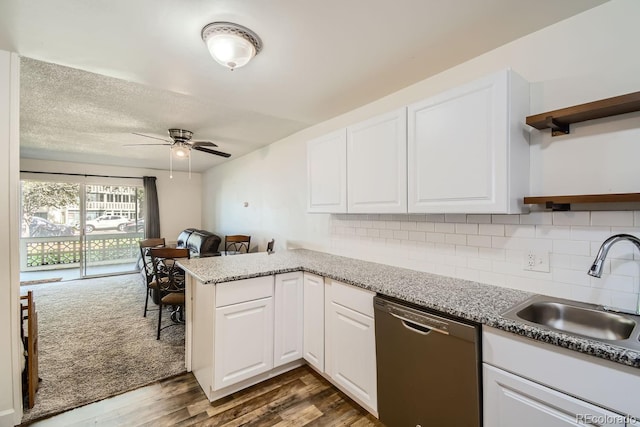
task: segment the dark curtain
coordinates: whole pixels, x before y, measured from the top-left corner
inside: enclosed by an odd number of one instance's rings
[[[159,209],[156,182],[156,177],[144,176],[143,180],[145,196],[146,216],[145,221],[145,238],[160,238],[161,236],[160,232]]]

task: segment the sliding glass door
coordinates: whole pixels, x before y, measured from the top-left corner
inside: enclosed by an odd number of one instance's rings
[[[143,189],[137,186],[89,184],[85,186],[84,208],[85,212],[84,235],[84,276],[115,274],[135,271],[137,267],[137,261],[139,253],[138,241],[144,236]]]
[[[144,222],[143,187],[129,182],[120,184],[112,179],[107,183],[88,183],[30,180],[26,179],[21,182],[22,212],[22,224],[20,244],[21,280],[26,283],[67,280],[85,277],[118,274],[136,271],[139,251],[138,241],[144,237]]]

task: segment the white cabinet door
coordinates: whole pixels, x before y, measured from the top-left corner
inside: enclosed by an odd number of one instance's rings
[[[307,168],[308,190],[308,212],[321,213],[347,213],[347,187],[346,164],[346,130],[342,129],[338,131],[313,140],[307,143]]]
[[[279,274],[275,276],[275,290],[274,355],[274,368],[302,358],[303,352],[303,272],[291,272],[293,273]]]
[[[320,372],[324,372],[325,341],[324,292],[325,291],[324,278],[319,276],[308,273],[304,273],[303,298],[303,356],[306,361]]]
[[[406,107],[392,112],[378,116],[347,128],[347,196],[349,213],[407,213],[407,201],[406,185],[407,180],[406,163]]]
[[[327,337],[328,343],[327,348],[330,353],[327,357],[327,372],[335,383],[359,403],[374,413],[377,413],[377,397],[374,319],[335,303],[331,302],[327,312]]]
[[[484,398],[484,425],[495,427],[510,427],[514,426],[525,427],[561,427],[583,425],[612,426],[625,426],[625,420],[623,416],[606,410],[546,387],[483,363]]]
[[[273,297],[231,305],[216,309],[215,319],[214,374],[214,389],[218,390],[238,382],[269,370],[273,367],[273,344],[274,340],[273,327]]]
[[[514,213],[523,211],[522,198],[529,189],[529,151],[528,138],[524,123],[528,112],[529,98],[528,84],[516,74],[507,69],[474,82],[461,86],[408,107],[408,212],[469,213]]]

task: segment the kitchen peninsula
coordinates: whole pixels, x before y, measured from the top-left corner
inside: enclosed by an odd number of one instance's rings
[[[322,335],[326,316],[331,316],[324,301],[340,296],[358,312],[368,316],[373,330],[373,311],[368,315],[373,296],[377,293],[471,322],[482,324],[483,330],[508,340],[516,340],[544,347],[547,351],[574,354],[593,364],[608,364],[607,369],[622,369],[633,384],[640,384],[640,354],[599,341],[573,336],[543,328],[538,328],[501,317],[502,313],[533,295],[527,292],[369,262],[303,249],[272,253],[258,253],[235,256],[181,260],[180,264],[188,274],[187,297],[186,367],[193,372],[208,397],[212,401],[286,371],[307,361],[313,367],[373,414],[377,415],[375,397],[375,348],[368,347],[363,358],[371,360],[374,367],[373,377],[362,382],[371,386],[371,393],[366,385],[349,389],[349,384],[340,384],[330,367],[339,357],[320,346],[318,351],[303,349],[313,337],[310,331]],[[333,295],[318,293],[309,301],[302,295],[316,282],[333,289]],[[618,413],[632,413],[623,404]],[[495,356],[496,351],[491,348],[482,352]],[[320,322],[319,329],[306,325]],[[330,345],[331,339],[321,336],[326,344]],[[319,319],[308,319],[315,312]]]

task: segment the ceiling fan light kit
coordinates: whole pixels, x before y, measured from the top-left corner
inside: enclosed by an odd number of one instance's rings
[[[232,70],[244,66],[256,55],[262,50],[262,42],[259,36],[251,30],[241,25],[229,22],[214,22],[207,25],[202,29],[201,36],[214,60],[222,65],[227,67]]]

